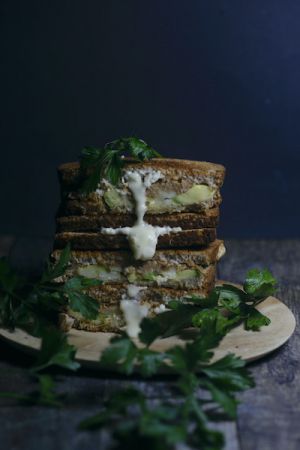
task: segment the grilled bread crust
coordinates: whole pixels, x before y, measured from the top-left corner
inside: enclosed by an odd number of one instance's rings
[[[147,169],[160,170],[165,177],[169,179],[181,181],[185,177],[203,177],[209,178],[216,186],[221,187],[223,183],[225,175],[225,167],[221,165],[208,162],[204,162],[169,158],[155,158],[148,161],[138,162],[130,158],[125,158],[126,161],[125,170],[136,169]],[[84,177],[80,170],[80,166],[78,162],[72,162],[63,164],[58,167],[58,173],[60,182],[63,187],[71,189],[79,185]]]
[[[61,217],[57,217],[56,221],[57,227],[57,232],[95,232],[100,231],[102,227],[122,227],[134,225],[136,218],[135,214],[96,214],[94,213],[90,215],[74,215]],[[214,228],[218,225],[219,215],[219,208],[214,208],[203,211],[202,213],[184,213],[152,215],[146,214],[145,219],[146,222],[154,226],[159,226],[164,225],[174,227],[178,226],[184,229],[209,228]]]
[[[117,249],[130,249],[126,235],[111,235],[100,233],[63,232],[55,234],[54,249],[62,249],[70,242],[72,250],[94,250]],[[204,246],[208,244],[216,239],[216,228],[203,228],[199,229],[184,230],[177,232],[173,232],[165,235],[159,236],[157,246],[158,249],[163,248],[186,248]]]
[[[192,267],[196,265],[204,267],[214,263],[218,260],[219,252],[220,248],[224,246],[223,240],[215,240],[206,247],[198,249],[171,249],[157,250],[151,260],[145,261],[137,261],[130,250],[120,250],[116,251],[106,250],[101,251],[93,250],[82,251],[78,250],[71,251],[69,266],[67,270],[72,270],[79,265],[87,265],[96,264],[109,267],[116,266],[123,268],[130,266],[138,267],[145,271],[154,270],[158,265],[166,269],[170,267],[170,264],[179,266],[183,264],[188,267]],[[51,256],[53,262],[56,263],[59,259],[61,254],[61,250],[54,250]]]

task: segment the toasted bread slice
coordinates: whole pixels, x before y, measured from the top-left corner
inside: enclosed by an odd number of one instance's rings
[[[207,182],[209,184],[221,187],[223,183],[225,175],[225,168],[223,165],[206,162],[168,158],[155,158],[148,161],[138,162],[130,158],[125,158],[126,162],[124,170],[141,169],[151,169],[161,171],[165,178],[175,180],[182,182],[184,178],[188,177]],[[58,167],[58,173],[61,184],[64,188],[72,190],[81,184],[84,175],[80,170],[80,166],[78,162],[71,162],[63,164]]]
[[[222,186],[225,174],[224,166],[203,162],[172,159],[154,159],[150,161],[138,163],[128,159],[123,171],[123,175],[128,170],[136,169],[140,171],[157,170],[161,173],[161,178],[147,188],[147,215],[182,212],[201,212],[218,206],[221,202],[220,187]],[[86,195],[81,194],[79,188],[85,176],[80,172],[78,162],[61,165],[58,170],[63,196],[63,200],[59,209],[59,216],[75,215],[112,214],[126,214],[134,212],[135,204],[132,194],[122,177],[117,186],[113,186],[105,180],[101,180],[97,190]]]
[[[83,215],[73,216],[57,217],[56,221],[58,232],[94,232],[98,231],[103,227],[122,227],[135,225],[136,217],[134,214],[94,214],[87,216]],[[173,227],[179,226],[183,229],[210,228],[214,228],[218,225],[219,213],[219,208],[214,208],[204,211],[200,214],[194,213],[179,213],[175,214],[145,215],[145,221],[154,226],[158,226],[162,225]]]
[[[65,247],[70,242],[72,250],[100,250],[129,249],[127,237],[123,235],[112,235],[100,233],[63,232],[55,234],[54,249],[60,249]],[[159,236],[157,246],[158,249],[163,248],[184,248],[204,246],[216,239],[216,232],[215,228],[204,228],[200,229],[183,230],[178,232],[173,232],[165,235]]]
[[[192,264],[200,265],[205,267],[219,260],[224,253],[224,242],[221,240],[214,240],[205,247],[194,249],[165,249],[156,251],[152,259],[145,261],[137,261],[130,250],[82,250],[72,250],[69,264],[69,268],[79,264],[87,265],[91,265],[95,264],[109,267],[113,265],[123,268],[130,266],[135,266],[147,270],[157,268],[156,265],[162,268],[169,268],[171,263],[178,265],[185,264],[188,266]],[[53,262],[58,262],[62,251],[58,249],[53,251],[51,256]]]

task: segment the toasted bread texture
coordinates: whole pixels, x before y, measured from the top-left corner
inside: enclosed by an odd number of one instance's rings
[[[124,249],[129,249],[128,241],[126,236],[121,234],[113,235],[100,233],[62,232],[55,234],[54,249],[62,249],[70,242],[72,250],[101,250]],[[205,246],[216,239],[216,228],[203,228],[201,229],[184,230],[177,232],[173,232],[158,237],[157,249],[164,248],[185,248]]]
[[[123,175],[129,170],[135,169],[141,171],[158,170],[162,177],[147,188],[147,215],[155,215],[167,213],[192,212],[196,213],[218,207],[221,202],[220,188],[224,182],[225,170],[221,165],[203,162],[172,159],[166,158],[137,163],[129,159],[123,170]],[[98,188],[93,192],[83,195],[79,189],[87,174],[82,174],[78,163],[69,163],[59,167],[58,171],[62,194],[62,201],[58,212],[58,216],[79,215],[90,216],[94,214],[129,214],[134,212],[135,203],[131,192],[122,176],[117,186],[113,186],[105,180],[100,180]]]
[[[94,214],[86,216],[85,215],[57,217],[56,221],[58,232],[97,232],[103,227],[118,227],[133,226],[136,220],[136,216],[133,214]],[[183,229],[210,228],[214,228],[218,225],[219,215],[219,208],[213,208],[204,211],[201,213],[179,213],[175,214],[145,215],[145,221],[154,226],[161,226],[163,225],[173,227],[179,226]]]
[[[177,180],[181,182],[183,178],[188,177],[194,178],[200,180],[206,180],[211,184],[221,187],[223,183],[225,175],[225,168],[223,165],[206,162],[168,158],[155,158],[148,161],[138,162],[130,158],[126,158],[125,170],[140,169],[147,169],[160,170],[165,177],[169,179]],[[80,170],[80,166],[78,162],[72,162],[63,164],[58,167],[58,173],[61,184],[63,187],[72,189],[80,184],[80,183],[84,177]]]
[[[85,251],[75,250],[71,251],[70,261],[68,267],[71,268],[80,264],[89,265],[97,264],[109,267],[113,265],[123,268],[130,266],[142,268],[145,271],[152,269],[158,265],[162,268],[168,268],[171,263],[178,265],[184,264],[188,267],[191,265],[197,265],[206,266],[216,262],[224,252],[224,242],[221,240],[215,240],[206,246],[198,249],[171,249],[157,250],[151,260],[143,261],[137,261],[130,250],[116,250],[118,251],[104,250],[100,251],[94,250],[83,250]],[[61,250],[53,250],[51,257],[53,262],[57,262],[61,254]]]

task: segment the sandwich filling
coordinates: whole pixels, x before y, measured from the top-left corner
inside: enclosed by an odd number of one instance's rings
[[[154,256],[156,249],[158,237],[169,233],[182,231],[181,227],[158,226],[154,226],[144,221],[144,216],[147,210],[146,201],[146,189],[162,177],[161,171],[128,171],[125,175],[125,181],[126,181],[135,201],[136,223],[131,227],[109,228],[101,228],[102,233],[111,235],[122,234],[126,235],[135,259],[140,260],[149,260]]]
[[[212,202],[216,193],[216,189],[210,186],[203,184],[194,184],[189,189],[178,195],[176,191],[170,190],[168,191],[163,188],[155,193],[155,197],[149,196],[146,201],[147,209],[148,213],[159,213],[169,211],[173,212],[176,211],[180,211],[186,207],[191,205]],[[130,211],[132,207],[131,199],[126,192],[111,186],[106,190],[97,190],[96,193],[103,198],[106,205],[111,210]]]
[[[187,288],[185,287],[195,288],[200,287],[207,271],[205,267],[194,265],[191,269],[184,265],[176,267],[164,268],[157,267],[152,270],[147,270],[138,267],[130,266],[124,268],[117,266],[106,267],[99,265],[87,265],[85,266],[80,266],[75,270],[78,274],[87,278],[94,278],[99,279],[105,283],[113,284],[118,283],[137,283],[143,286],[162,286],[176,288]]]

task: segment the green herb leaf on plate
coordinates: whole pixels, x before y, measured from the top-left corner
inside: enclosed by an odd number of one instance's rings
[[[51,366],[57,366],[74,371],[80,367],[79,363],[75,361],[76,348],[67,342],[67,337],[64,333],[54,327],[49,329],[45,329],[42,338],[42,343],[40,352],[39,352],[36,364],[31,371],[37,372]]]
[[[120,370],[127,374],[131,374],[133,370],[137,352],[137,348],[133,341],[126,335],[113,337],[110,342],[110,346],[103,351],[101,358],[100,363],[108,367],[116,367]]]
[[[245,292],[253,297],[253,298],[258,299],[265,298],[272,295],[276,292],[276,286],[277,282],[269,270],[265,269],[266,270],[251,269],[247,274],[245,282],[243,287]]]
[[[266,326],[268,326],[271,322],[271,320],[266,316],[257,310],[258,309],[252,308],[254,309],[251,309],[247,318],[245,322],[245,326],[246,330],[259,331],[261,327]]]

